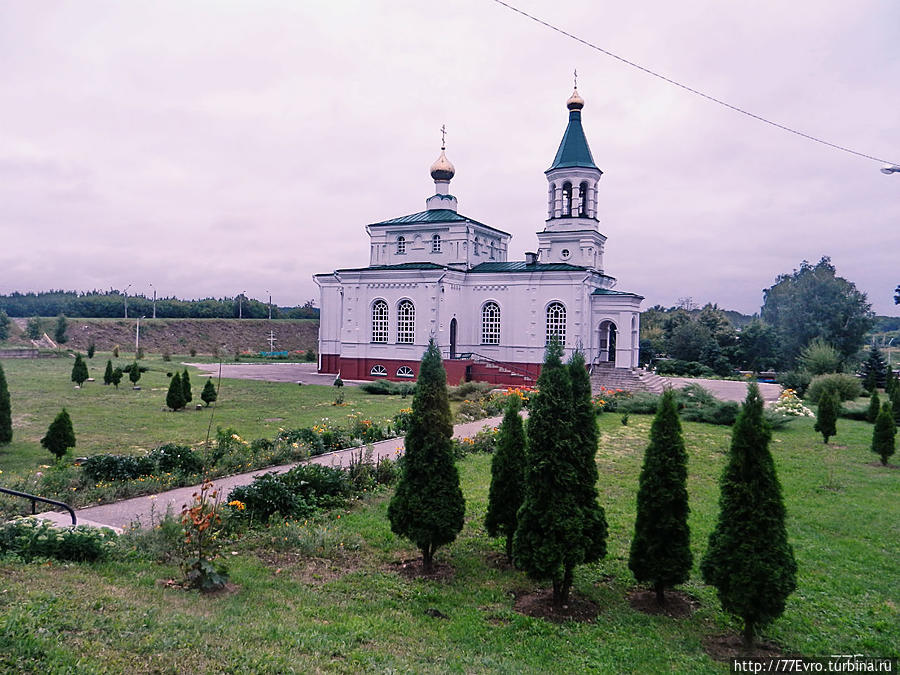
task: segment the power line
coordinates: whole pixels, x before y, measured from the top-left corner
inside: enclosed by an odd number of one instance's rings
[[[668,77],[620,56],[584,39],[562,29],[501,0],[492,0],[496,3],[539,24],[636,69],[726,108],[782,130],[821,144],[835,149],[884,164],[897,164],[887,160],[848,148],[811,135],[771,120],[690,87]]]

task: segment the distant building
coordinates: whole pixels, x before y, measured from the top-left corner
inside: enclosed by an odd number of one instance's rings
[[[603,172],[596,166],[582,128],[581,113],[584,103],[576,89],[568,100],[569,122],[551,167],[545,172],[548,182],[548,216],[543,230],[537,233],[537,251],[522,261],[508,261],[509,234],[458,213],[456,197],[448,190],[455,171],[442,146],[440,156],[431,168],[436,193],[426,199],[426,210],[366,226],[370,239],[370,265],[364,268],[342,269],[313,277],[320,288],[319,370],[349,379],[415,379],[422,354],[432,336],[442,350],[449,383],[472,378],[502,384],[533,384],[539,373],[547,342],[556,336],[563,344],[567,354],[581,348],[592,367],[630,369],[638,366],[640,295],[614,289],[615,279],[604,272],[603,255],[606,238],[598,229],[598,184]]]

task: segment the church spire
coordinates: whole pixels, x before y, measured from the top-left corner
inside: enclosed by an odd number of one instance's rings
[[[584,106],[584,101],[577,89],[577,70],[575,76],[575,87],[566,104],[569,111],[569,122],[552,165],[547,172],[560,168],[575,167],[581,167],[594,169],[598,168],[594,162],[581,122],[581,111]]]

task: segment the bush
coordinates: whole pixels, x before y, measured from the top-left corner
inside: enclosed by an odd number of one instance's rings
[[[487,382],[473,381],[463,383],[458,386],[448,388],[448,398],[452,401],[463,401],[467,399],[475,399],[485,397],[496,386]]]
[[[798,360],[803,370],[814,376],[832,373],[838,373],[842,371],[842,356],[836,348],[821,338],[816,338],[804,347],[800,353]]]
[[[414,394],[415,390],[415,384],[406,382],[400,383],[387,380],[375,380],[377,381],[367,382],[359,386],[360,390],[366,393],[374,395],[400,395],[404,396]]]
[[[685,361],[677,359],[667,359],[658,362],[656,366],[656,372],[660,375],[680,376],[704,378],[714,377],[716,374],[711,368],[695,361]]]
[[[42,521],[35,518],[22,518],[0,525],[0,555],[15,555],[27,562],[37,558],[51,558],[64,561],[93,562],[105,558],[114,544],[116,536],[112,530],[83,526],[62,529],[54,527],[47,521]]]
[[[244,506],[237,513],[251,522],[264,523],[277,512],[283,519],[304,517],[313,513],[315,509],[292,491],[290,487],[285,483],[281,476],[273,472],[269,472],[255,478],[251,484],[234,488],[229,495],[228,499],[229,505],[237,501]]]
[[[811,381],[806,393],[806,398],[815,403],[819,402],[825,392],[835,392],[838,396],[840,401],[853,401],[862,394],[862,387],[857,377],[848,374],[838,373],[832,373],[815,376]]]
[[[173,444],[165,444],[153,450],[148,457],[160,472],[171,473],[179,473],[186,475],[201,473],[204,467],[203,461],[190,447]]]
[[[26,325],[26,336],[32,340],[37,340],[41,338],[43,331],[40,318],[36,316],[29,318]]]
[[[812,377],[809,373],[802,371],[786,371],[779,374],[776,381],[787,389],[793,389],[800,398],[804,398],[808,387],[811,381]]]

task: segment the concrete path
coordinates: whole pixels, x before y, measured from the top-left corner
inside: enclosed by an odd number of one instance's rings
[[[138,497],[118,502],[75,510],[78,524],[112,528],[119,533],[125,527],[137,522],[146,527],[151,523],[151,513],[158,517],[164,515],[169,507],[175,515],[180,514],[183,506],[191,502],[193,494],[200,486],[188,486],[153,495]],[[225,499],[234,487],[250,484],[256,476],[271,472],[283,472],[295,467],[296,463],[267,468],[236,475],[214,479],[213,483]],[[352,453],[359,452],[359,448],[351,448],[313,457],[307,462],[331,466],[348,466]],[[495,427],[500,424],[502,417],[494,417],[454,426],[454,438],[472,437],[485,426]],[[373,444],[373,459],[398,456],[404,449],[403,437],[383,441]],[[71,526],[71,519],[68,512],[56,512],[48,511],[37,515],[59,526]]]

